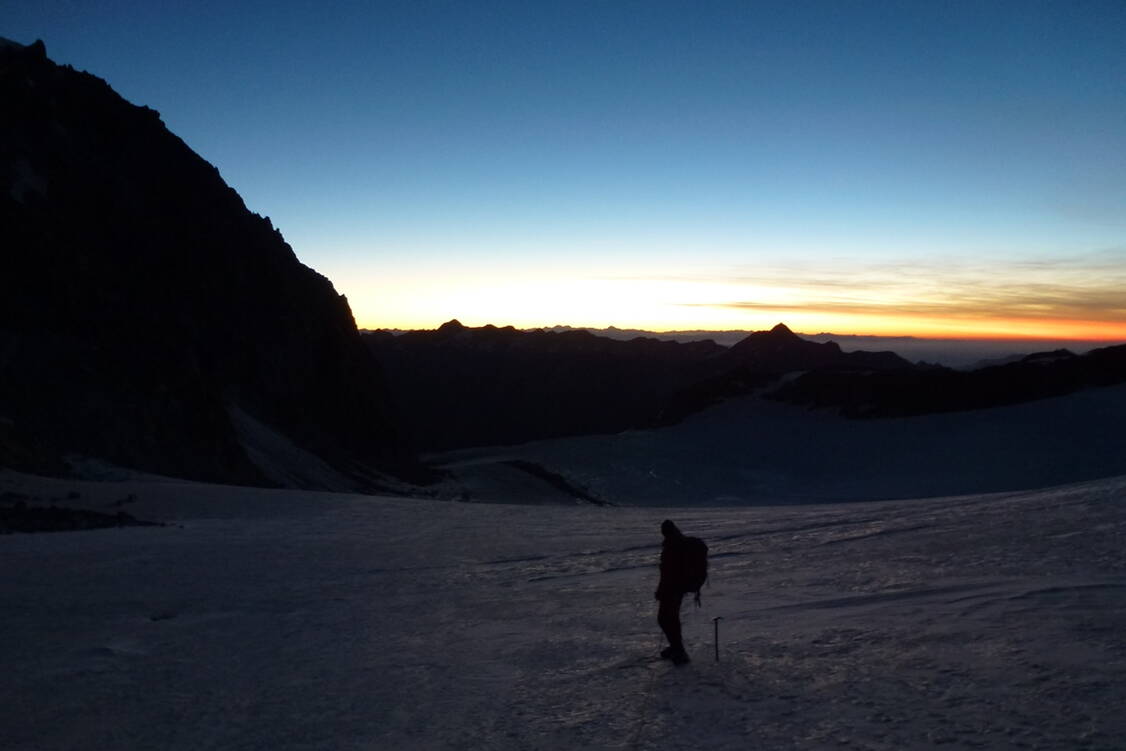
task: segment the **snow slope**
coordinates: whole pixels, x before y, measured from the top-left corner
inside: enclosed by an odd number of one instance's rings
[[[468,449],[433,457],[455,473],[474,498],[495,502],[523,499],[526,489],[500,477],[504,461],[521,460],[543,466],[607,502],[629,505],[700,506],[825,502],[924,497],[1030,489],[1126,474],[1126,385],[1084,390],[1061,397],[989,409],[895,419],[847,420],[828,410],[810,410],[751,397],[728,400],[669,428],[539,441],[517,446]]]
[[[78,483],[2,473],[0,490],[99,506],[123,502],[134,516],[176,521],[172,526],[0,537],[4,614],[0,622],[0,747],[7,749],[208,749],[933,748],[1120,748],[1126,733],[1126,642],[1126,477],[1045,490],[1001,495],[817,506],[663,509],[468,504],[158,482]],[[660,645],[652,597],[661,518],[667,516],[710,542],[713,572],[702,611],[685,609],[686,636],[694,661],[683,669],[652,659]],[[720,615],[721,662],[712,659],[712,618]]]

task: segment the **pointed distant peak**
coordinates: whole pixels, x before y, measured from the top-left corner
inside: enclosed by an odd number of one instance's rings
[[[795,339],[802,339],[797,334],[790,330],[788,326],[784,323],[779,323],[775,328],[768,331],[762,332],[762,336],[767,338],[776,340]]]
[[[735,351],[762,351],[762,347],[791,349],[795,347],[811,344],[790,330],[785,324],[780,323],[769,330],[760,330],[752,332],[744,339],[732,346]]]
[[[437,330],[441,332],[457,332],[465,329],[465,328],[458,319],[453,319],[441,325]]]

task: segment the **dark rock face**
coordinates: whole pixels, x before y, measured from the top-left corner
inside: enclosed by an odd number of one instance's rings
[[[910,362],[891,352],[844,352],[833,342],[821,344],[802,339],[784,326],[752,334],[728,349],[708,340],[689,344],[641,338],[626,341],[593,335],[584,331],[526,331],[490,326],[470,329],[453,320],[433,331],[365,333],[364,340],[386,370],[390,386],[420,448],[439,450],[670,425],[728,398],[757,394],[797,405],[836,409],[849,417],[886,417],[985,408],[1064,394],[1083,388],[1126,381],[1126,346],[1097,350],[1080,358],[1064,350],[1027,356],[1019,362],[967,372]]]
[[[643,338],[621,341],[582,332],[517,331],[511,327],[468,328],[453,320],[434,331],[419,331],[396,335],[383,332],[364,334],[365,341],[387,373],[389,383],[414,431],[413,436],[420,448],[435,450],[469,446],[512,443],[548,437],[609,432],[652,423],[669,394],[691,377],[693,367],[726,351],[709,341],[686,344]]]
[[[860,351],[845,353],[836,342],[817,343],[799,337],[783,324],[779,324],[769,331],[752,333],[731,348],[724,359],[732,365],[760,372],[782,373],[823,369],[842,370],[894,370],[912,368],[911,363],[892,352],[872,352]]]
[[[906,371],[915,368],[911,363],[892,352],[843,352],[835,342],[818,343],[800,338],[782,323],[770,330],[751,333],[713,361],[698,368],[693,381],[671,394],[656,423],[669,426],[689,415],[727,398],[745,395],[765,389],[786,374],[796,372],[814,372],[833,382],[840,374],[875,371]]]
[[[229,415],[234,407],[352,477],[368,468],[408,472],[413,462],[390,418],[380,374],[359,338],[348,304],[325,278],[301,264],[268,219],[251,213],[215,169],[164,127],[156,111],[127,103],[99,78],[51,63],[40,46],[0,47],[0,202],[4,271],[0,278],[0,434],[0,461],[32,469],[55,466],[62,452],[79,452],[133,468],[202,480],[260,483],[264,477],[245,450]]]
[[[887,371],[838,373],[816,372],[807,373],[776,390],[770,397],[786,402],[811,406],[839,408],[844,415],[854,417],[895,417],[986,408],[1063,395],[1082,389],[1126,382],[1126,344],[1094,350],[1081,357],[1064,350],[1029,355],[1015,362],[966,372],[934,367]]]
[[[365,340],[388,374],[390,384],[412,424],[419,447],[434,450],[480,445],[515,443],[538,439],[672,424],[723,399],[746,394],[769,385],[793,370],[911,368],[908,362],[891,353],[843,353],[835,343],[819,344],[804,340],[781,325],[768,332],[755,332],[730,349],[708,341],[681,343],[641,337],[626,341],[593,335],[584,331],[518,331],[510,327],[467,328],[452,320],[435,331],[410,332],[395,336],[385,332],[366,333]]]

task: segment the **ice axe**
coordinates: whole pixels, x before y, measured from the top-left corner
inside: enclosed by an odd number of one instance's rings
[[[714,640],[715,662],[719,663],[719,642],[718,638],[719,628],[719,621],[722,620],[722,616],[713,617],[714,631]]]

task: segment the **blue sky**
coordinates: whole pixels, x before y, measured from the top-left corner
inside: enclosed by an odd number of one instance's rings
[[[798,329],[869,333],[1126,336],[1126,220],[1126,2],[565,2],[240,3],[6,2],[0,35],[25,43],[42,37],[53,59],[102,76],[126,99],[158,109],[168,127],[217,167],[253,210],[271,217],[304,262],[326,274],[347,294],[361,326],[434,326],[454,316],[473,324],[637,326],[655,328],[763,328],[783,319]]]

